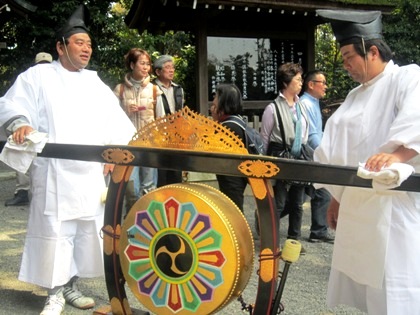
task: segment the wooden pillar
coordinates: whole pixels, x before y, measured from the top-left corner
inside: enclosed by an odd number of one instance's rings
[[[208,73],[207,60],[208,56],[207,47],[207,24],[202,21],[198,25],[196,36],[196,79],[197,77],[196,86],[196,98],[197,106],[196,104],[197,111],[202,114],[207,116],[209,112],[208,103]]]
[[[306,45],[307,43],[307,61],[308,69],[304,69],[305,72],[310,71],[315,69],[315,40],[316,24],[309,25],[307,29],[307,35],[306,33],[307,40]]]

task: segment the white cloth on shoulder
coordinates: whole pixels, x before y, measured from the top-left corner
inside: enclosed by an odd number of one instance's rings
[[[22,173],[26,173],[35,157],[42,151],[48,139],[47,134],[35,130],[26,136],[26,140],[22,144],[18,144],[14,142],[12,135],[8,137],[7,141],[0,155],[0,160],[4,162],[4,163],[17,171]]]
[[[365,163],[359,163],[357,174],[360,177],[366,179],[372,179],[372,187],[376,190],[386,190],[395,188],[400,186],[402,182],[406,180],[409,176],[413,174],[415,171],[414,167],[408,164],[402,163],[394,163],[387,167],[377,172],[370,171],[365,168]]]

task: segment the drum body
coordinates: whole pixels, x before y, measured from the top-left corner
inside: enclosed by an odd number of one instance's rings
[[[219,311],[231,301],[239,296],[247,284],[253,270],[254,246],[251,230],[243,214],[229,198],[213,187],[201,184],[188,183],[168,185],[155,190],[139,199],[132,208],[123,223],[120,241],[120,261],[125,280],[133,293],[144,306],[152,312],[160,315],[173,314],[211,314]]]

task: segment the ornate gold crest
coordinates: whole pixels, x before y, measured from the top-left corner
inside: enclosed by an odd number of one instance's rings
[[[194,112],[185,106],[182,110],[176,112],[176,113],[159,118],[139,130],[130,143],[130,145],[150,147],[180,149],[211,152],[240,153],[247,153],[247,150],[242,142],[233,132],[211,119],[200,114]]]

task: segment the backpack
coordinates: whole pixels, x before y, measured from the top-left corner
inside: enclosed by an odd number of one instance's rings
[[[258,131],[257,131],[253,128],[248,126],[246,122],[238,116],[233,116],[233,115],[228,118],[225,122],[231,122],[239,126],[244,130],[245,134],[245,138],[246,142],[245,145],[248,150],[250,154],[260,155],[264,155],[265,154],[263,142],[261,137]]]

